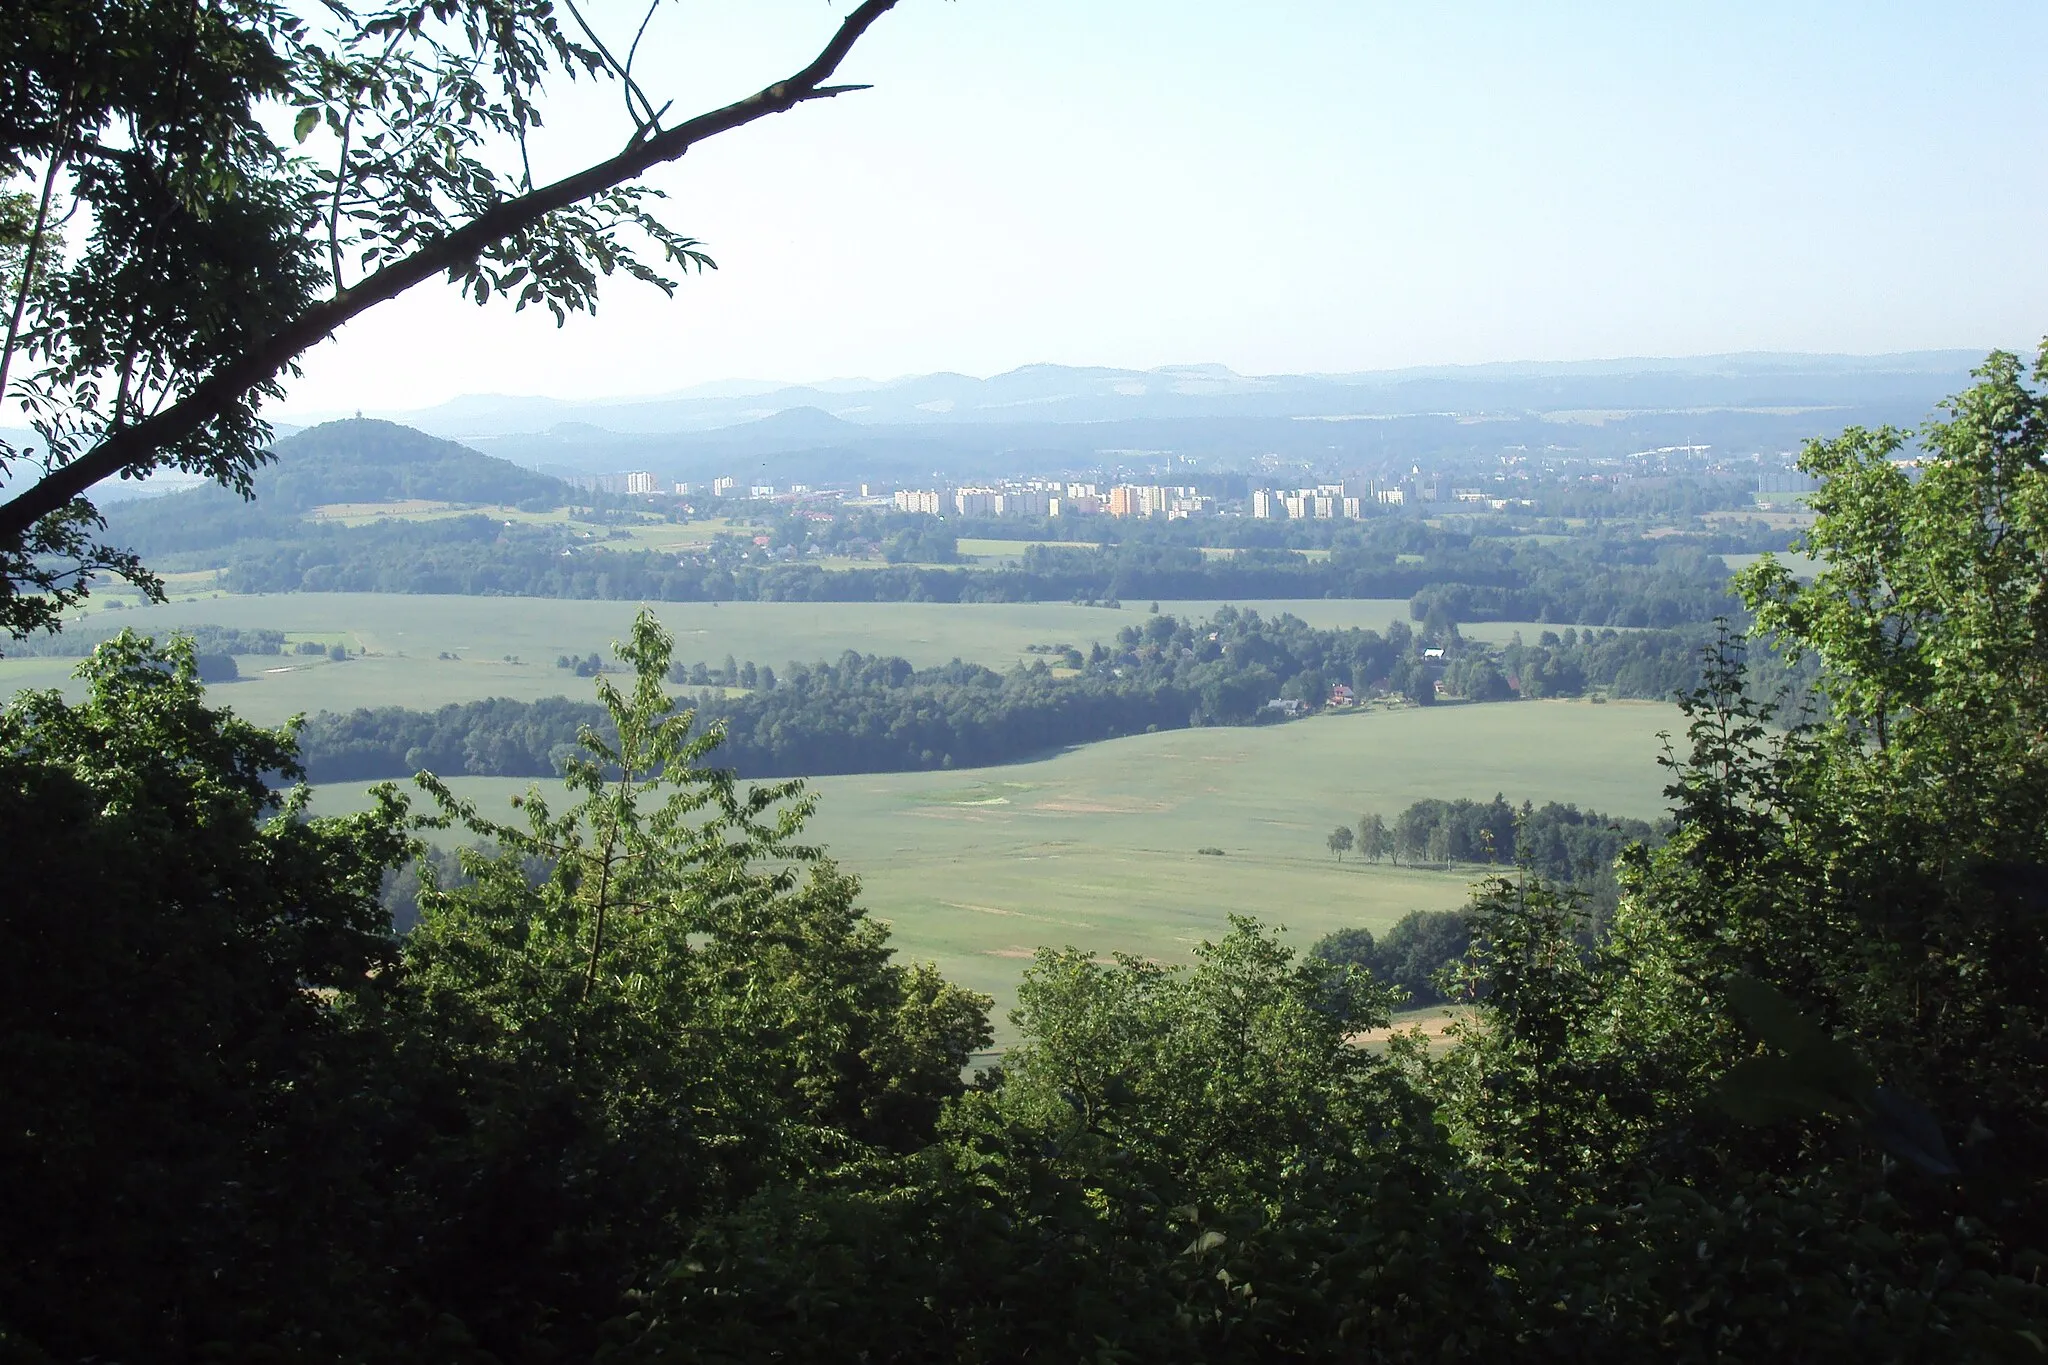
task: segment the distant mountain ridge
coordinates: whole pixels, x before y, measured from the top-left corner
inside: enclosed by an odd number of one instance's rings
[[[808,384],[729,382],[647,399],[575,401],[523,396],[467,396],[433,408],[390,415],[424,431],[457,439],[545,435],[567,426],[626,436],[702,433],[757,423],[797,409],[811,409],[855,427],[1239,418],[1534,414],[1581,410],[1663,411],[1688,409],[1827,408],[1905,401],[1924,404],[1958,387],[1984,352],[1955,350],[1869,356],[1756,353],[1693,357],[1441,366],[1338,374],[1241,375],[1222,365],[1177,365],[1148,370],[1033,364],[983,379],[946,371],[885,381],[847,380]]]

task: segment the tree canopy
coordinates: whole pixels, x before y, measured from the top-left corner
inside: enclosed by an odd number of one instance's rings
[[[575,5],[542,0],[431,0],[356,11],[336,4],[307,12],[266,0],[219,0],[201,5],[23,0],[0,17],[0,288],[7,314],[0,364],[0,400],[26,409],[41,447],[0,446],[0,626],[16,634],[46,626],[103,571],[154,585],[138,559],[99,540],[100,516],[84,495],[97,481],[178,467],[246,495],[269,438],[260,413],[307,351],[359,315],[438,275],[476,301],[545,307],[558,318],[594,308],[602,279],[620,273],[669,291],[684,272],[713,264],[700,243],[666,223],[641,175],[709,138],[855,87],[828,83],[857,42],[896,0],[864,0],[847,13],[817,55],[796,72],[726,106],[681,119],[643,88],[632,67],[645,29],[604,37]],[[619,149],[546,183],[532,173],[547,136],[543,87],[549,80],[605,82],[624,95]]]

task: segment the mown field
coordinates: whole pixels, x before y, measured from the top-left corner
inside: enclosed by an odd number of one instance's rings
[[[1776,552],[1775,556],[1797,579],[1809,580],[1817,576],[1824,566],[1823,562],[1805,553],[1787,550]],[[1732,573],[1747,569],[1762,559],[1763,555],[1759,553],[1735,554],[1722,554],[1722,559]]]
[[[956,543],[957,552],[970,564],[1014,563],[1021,560],[1026,549],[1035,546],[1050,548],[1093,550],[1101,547],[1098,542],[1084,541],[1017,540],[962,537]],[[1234,556],[1238,551],[1228,548],[1202,547],[1199,552],[1206,559],[1224,559]],[[1328,549],[1309,549],[1297,552],[1309,561],[1322,561],[1331,557]]]
[[[428,707],[491,696],[521,699],[588,694],[588,685],[554,665],[559,656],[604,652],[626,633],[638,603],[491,597],[308,593],[205,597],[88,616],[84,623],[97,630],[125,624],[158,634],[192,624],[286,631],[289,641],[313,640],[369,653],[340,664],[305,656],[248,656],[239,660],[243,680],[215,688],[217,699],[253,719],[273,724],[294,713],[393,705]],[[1128,603],[1120,610],[1063,604],[805,603],[652,603],[676,639],[677,659],[718,663],[727,655],[772,665],[836,657],[845,650],[900,655],[923,667],[957,658],[1001,668],[1032,658],[1027,645],[1070,643],[1084,648],[1146,618],[1148,603]],[[1242,603],[1269,616],[1291,611],[1319,628],[1352,625],[1380,629],[1409,614],[1405,600],[1315,600]],[[0,657],[0,696],[25,687],[65,687],[75,659]],[[1502,640],[1519,627],[1533,640],[1540,626],[1493,623],[1464,628],[1473,638]],[[1161,612],[1206,618],[1221,603],[1166,601]]]
[[[1616,814],[1655,817],[1663,808],[1658,732],[1678,728],[1675,708],[1647,703],[1536,702],[1329,715],[1272,727],[1204,729],[1128,737],[1002,768],[824,778],[811,784],[821,803],[811,831],[843,865],[862,876],[870,911],[892,923],[900,952],[937,962],[955,979],[991,993],[1006,1011],[1020,970],[1037,945],[1071,943],[1097,951],[1121,950],[1167,962],[1185,961],[1196,942],[1221,935],[1232,912],[1283,924],[1300,944],[1345,924],[1382,929],[1411,909],[1448,909],[1463,903],[1476,869],[1441,872],[1333,860],[1322,842],[1332,826],[1373,810],[1390,817],[1422,796],[1562,800]],[[527,785],[512,779],[458,779],[453,785],[489,812],[508,815],[507,800]],[[361,790],[333,788],[319,793],[316,809],[339,812],[362,804]],[[1221,858],[1198,853],[1205,845],[1226,850]]]

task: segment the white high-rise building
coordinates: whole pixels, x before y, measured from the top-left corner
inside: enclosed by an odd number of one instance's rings
[[[964,488],[956,491],[954,498],[954,508],[961,517],[997,515],[996,504],[998,495],[993,489],[980,489]]]

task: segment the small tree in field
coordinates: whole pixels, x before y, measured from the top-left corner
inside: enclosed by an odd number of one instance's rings
[[[1341,863],[1344,853],[1352,848],[1355,841],[1353,832],[1348,825],[1339,825],[1326,838],[1326,845]]]
[[[1392,838],[1382,817],[1375,812],[1360,816],[1357,826],[1357,846],[1360,854],[1375,863],[1392,851]]]

